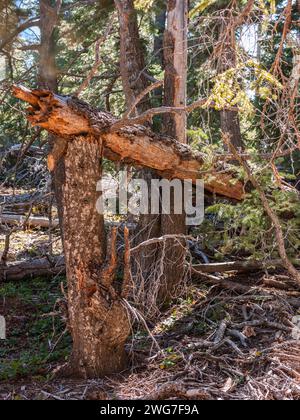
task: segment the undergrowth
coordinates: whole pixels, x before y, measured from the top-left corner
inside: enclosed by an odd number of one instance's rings
[[[11,380],[30,375],[41,380],[46,379],[57,362],[62,362],[69,356],[71,345],[70,336],[65,331],[65,324],[60,312],[60,304],[62,297],[59,284],[65,279],[60,278],[49,280],[37,278],[36,279],[19,283],[8,283],[0,286],[0,313],[5,316],[7,327],[7,340],[0,340],[0,380]]]

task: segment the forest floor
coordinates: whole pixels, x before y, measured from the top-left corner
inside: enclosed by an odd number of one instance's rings
[[[50,279],[41,278],[0,284],[0,314],[5,317],[7,325],[7,340],[0,340],[0,399],[89,399],[165,399],[296,400],[300,399],[300,290],[292,283],[286,272],[255,272],[239,275],[233,273],[226,275],[227,285],[209,285],[205,279],[190,283],[182,297],[173,302],[171,308],[146,330],[144,325],[135,325],[127,347],[130,363],[127,372],[98,380],[57,379],[53,372],[67,361],[71,350],[71,339],[66,328],[65,278],[60,276]],[[55,230],[50,237],[47,230],[18,230],[12,234],[8,261],[23,260],[48,255],[50,249],[53,256],[62,253],[60,238]],[[0,252],[3,251],[6,229],[0,227]],[[230,289],[230,282],[241,285],[240,291]]]
[[[53,372],[68,359],[71,347],[71,339],[65,328],[65,306],[61,285],[65,278],[58,277],[52,280],[38,279],[16,283],[8,283],[0,285],[0,313],[5,316],[7,324],[7,340],[0,341],[0,399],[96,399],[222,399],[295,400],[300,399],[300,358],[299,354],[300,338],[300,291],[292,288],[282,290],[278,288],[284,279],[284,274],[268,275],[264,273],[255,273],[231,278],[231,280],[249,287],[249,292],[239,293],[204,284],[191,285],[185,298],[179,299],[151,330],[152,338],[142,326],[136,326],[128,346],[131,367],[127,372],[100,380],[84,380],[56,379]],[[266,279],[272,281],[277,288],[265,285]]]

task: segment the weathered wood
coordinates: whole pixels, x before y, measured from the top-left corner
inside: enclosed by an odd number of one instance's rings
[[[22,215],[12,214],[0,214],[0,223],[4,224],[13,225],[24,225],[27,227],[35,227],[48,228],[50,227],[50,223],[49,218],[43,217],[27,217]],[[51,221],[51,227],[56,228],[59,226],[59,221],[55,219]]]
[[[222,273],[234,271],[244,272],[251,271],[268,269],[275,268],[282,268],[285,266],[280,258],[275,260],[261,261],[235,261],[231,262],[219,263],[203,264],[193,265],[193,269],[201,273]],[[297,259],[292,262],[296,265],[300,266],[300,259]]]
[[[164,66],[165,70],[164,83],[164,95],[163,102],[166,107],[186,107],[187,93],[187,50],[188,0],[167,0],[167,23],[164,35]],[[159,247],[157,252],[154,254],[154,258],[160,258],[163,262],[163,271],[159,274],[163,276],[164,280],[161,284],[157,298],[157,302],[160,307],[164,307],[167,303],[172,301],[177,295],[180,288],[184,281],[185,272],[184,267],[186,257],[185,240],[174,241],[174,244],[166,249]],[[187,115],[184,110],[180,113],[176,114],[165,114],[162,127],[163,133],[175,139],[182,144],[187,144]],[[186,235],[187,231],[185,211],[180,214],[175,214],[174,204],[175,200],[174,192],[171,195],[172,206],[170,215],[161,214],[161,236],[168,235]],[[158,277],[154,282],[159,282]]]
[[[28,261],[20,261],[8,264],[9,265],[0,265],[0,281],[4,282],[15,281],[19,281],[27,279],[32,279],[38,277],[50,277],[58,275],[65,275],[65,263],[63,257],[59,256],[54,258],[50,262],[50,259],[46,258],[35,259]]]
[[[187,40],[188,26],[188,0],[172,0],[168,1],[167,20],[167,27],[164,36],[164,53],[165,75],[165,105],[177,108],[185,108],[187,100],[187,64],[188,44]],[[187,115],[184,110],[180,113],[174,114],[167,114],[164,119],[164,128],[167,133],[183,144],[187,144]]]
[[[24,146],[21,144],[17,144],[7,149],[1,148],[0,151],[0,159],[18,158],[19,154],[23,152]],[[26,157],[27,156],[40,157],[44,155],[44,151],[39,147],[35,146],[30,146],[25,152]]]
[[[59,256],[50,260],[47,258],[43,258],[26,261],[20,261],[8,264],[7,266],[0,266],[0,281],[15,281],[24,280],[29,278],[42,277],[50,277],[56,275],[65,275],[65,261],[63,256]],[[243,272],[276,268],[283,268],[282,260],[271,260],[266,262],[258,261],[240,261],[223,263],[209,264],[201,264],[193,266],[193,273],[196,275],[203,273],[207,274],[231,272],[236,271]],[[300,266],[300,260],[294,260],[294,264]],[[237,288],[240,285],[236,284]]]
[[[32,105],[29,109],[28,120],[34,125],[39,126],[58,136],[64,136],[68,138],[80,135],[90,135],[101,136],[104,146],[104,153],[109,159],[125,161],[134,165],[153,169],[166,178],[191,179],[195,181],[200,178],[204,180],[206,189],[211,192],[239,200],[243,199],[244,193],[243,184],[238,180],[221,164],[209,170],[201,170],[205,164],[205,156],[193,151],[189,146],[181,144],[172,138],[156,134],[144,126],[137,125],[125,127],[116,132],[111,132],[110,128],[117,120],[114,116],[106,112],[93,109],[83,102],[75,98],[61,97],[45,90],[30,90],[16,85],[13,89],[14,96]]]

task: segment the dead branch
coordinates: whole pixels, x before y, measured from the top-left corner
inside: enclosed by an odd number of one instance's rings
[[[21,33],[27,29],[34,27],[36,27],[40,25],[40,21],[38,17],[34,17],[24,22],[17,27],[12,33],[8,34],[5,38],[1,40],[0,47],[0,51],[4,49],[8,43],[9,44],[16,37]]]
[[[49,228],[50,224],[49,218],[41,217],[30,217],[14,214],[0,214],[0,223],[4,224],[13,225],[18,225],[26,227],[34,227]],[[51,221],[51,227],[56,229],[59,225],[59,223],[58,219],[56,219]]]
[[[130,292],[130,290],[132,286],[132,280],[130,262],[130,255],[131,257],[130,251],[130,247],[129,230],[126,226],[124,229],[124,240],[125,244],[124,259],[124,274],[122,290],[122,297],[126,299],[128,296]]]
[[[235,271],[243,272],[252,271],[256,271],[274,268],[281,268],[285,267],[281,259],[275,259],[277,260],[259,261],[235,261],[222,263],[218,263],[204,264],[193,265],[193,269],[201,273],[223,273]],[[292,261],[295,265],[300,266],[300,260],[298,259]]]
[[[137,97],[131,107],[124,115],[123,119],[128,120],[133,112],[134,112],[137,106],[142,100],[147,95],[154,90],[159,88],[164,85],[164,81],[158,81],[149,86],[139,95]]]
[[[60,257],[54,257],[51,261],[47,258],[36,259],[28,261],[21,261],[10,263],[7,265],[0,265],[0,280],[4,282],[15,281],[19,281],[39,277],[51,277],[57,275],[64,275],[65,271],[65,265],[63,257],[59,256]]]
[[[254,289],[253,288],[249,286],[247,286],[225,279],[221,277],[214,276],[210,274],[203,273],[193,269],[193,266],[192,269],[192,275],[197,279],[201,279],[199,280],[205,279],[205,281],[209,283],[220,287],[226,289],[240,293],[247,293]]]

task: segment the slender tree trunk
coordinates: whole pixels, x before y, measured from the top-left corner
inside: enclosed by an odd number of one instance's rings
[[[165,90],[164,91],[164,106],[181,107],[186,106],[187,88],[187,42],[188,20],[188,0],[170,0],[168,3],[167,18],[167,27],[164,37]],[[159,299],[162,304],[167,303],[174,296],[176,296],[176,289],[181,285],[184,276],[185,244],[172,240],[169,245],[164,260],[164,279],[160,293]],[[164,133],[173,137],[178,141],[185,144],[187,140],[186,132],[187,128],[187,122],[186,113],[184,112],[180,115],[168,115],[163,119],[164,124],[163,129]],[[184,210],[182,215],[173,214],[169,215],[162,215],[161,220],[161,235],[174,234],[186,234],[186,216]],[[174,213],[174,202],[175,198],[173,194],[172,198],[173,202],[171,207]]]
[[[166,106],[179,107],[185,107],[187,99],[187,61],[188,47],[187,43],[188,21],[188,0],[169,0],[167,14],[167,28],[164,37],[164,54],[165,76],[165,97],[164,102]],[[181,143],[187,144],[187,121],[186,112],[174,115],[169,114],[164,117],[164,132],[173,137]]]
[[[222,110],[220,114],[221,122],[221,129],[222,133],[224,133],[229,134],[232,139],[233,143],[237,149],[244,149],[243,140],[242,140],[240,124],[240,120],[238,112],[238,110],[234,111],[230,110]]]
[[[187,46],[187,16],[188,12],[187,1],[178,0],[168,2],[168,26],[163,44],[164,50],[164,63],[166,67],[165,88],[165,97],[164,101],[166,106],[183,107],[186,103]],[[139,35],[136,12],[135,13],[133,0],[116,1],[119,13],[121,44],[121,71],[127,106],[129,109],[136,97],[146,88],[149,83],[144,77],[145,65],[144,56]],[[152,278],[158,260],[164,259],[164,270],[161,280],[161,288],[158,295],[158,306],[164,305],[169,299],[182,278],[178,272],[181,268],[183,251],[181,245],[177,246],[171,243],[170,251],[166,252],[159,246],[155,245],[142,250],[137,266],[146,284],[151,284],[148,279]],[[137,244],[154,237],[172,233],[186,233],[185,215],[142,215],[139,222],[135,242]],[[165,118],[163,131],[167,134],[174,137],[182,143],[186,143],[186,113],[175,116],[171,115]],[[149,187],[154,174],[148,171],[143,170],[142,176],[147,182]],[[142,112],[149,107],[148,96],[138,107],[138,111]]]
[[[162,70],[164,67],[164,36],[166,24],[167,10],[167,4],[163,4],[161,10],[157,10],[155,18],[155,27],[158,31],[155,37],[154,42],[154,48],[153,52],[156,62],[160,65]],[[163,86],[154,91],[155,99],[159,104],[159,106],[163,106]]]
[[[118,10],[120,29],[120,68],[127,107],[129,110],[137,96],[149,85],[149,82],[145,75],[146,68],[144,54],[140,37],[136,12],[133,0],[114,0]],[[142,112],[149,108],[148,97],[147,95],[139,104],[137,108],[139,112]]]
[[[41,40],[39,50],[39,64],[38,83],[40,88],[44,89],[48,89],[56,93],[58,89],[57,76],[57,69],[55,57],[55,51],[56,45],[54,32],[58,21],[59,3],[58,0],[54,8],[52,0],[40,0],[40,22]]]

